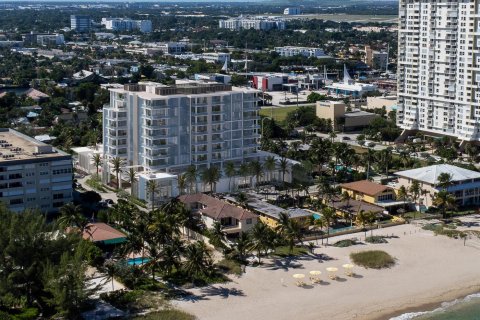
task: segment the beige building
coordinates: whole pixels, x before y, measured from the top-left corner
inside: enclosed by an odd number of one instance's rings
[[[356,109],[351,111],[347,111],[347,105],[343,103],[336,101],[318,101],[316,105],[316,114],[318,118],[325,119],[331,119],[334,131],[351,131],[360,130],[369,125],[370,123],[377,115],[369,112],[361,111]]]
[[[446,190],[456,196],[458,205],[462,206],[480,204],[480,173],[448,164],[441,164],[426,167],[403,171],[394,173],[398,177],[397,190],[403,186],[408,190],[414,181],[418,181],[423,192],[418,201],[419,206],[429,207],[433,205],[433,196],[442,189],[438,184],[438,178],[440,174],[447,173],[451,175],[452,185]]]
[[[4,203],[7,208],[15,212],[19,212],[29,209],[37,209],[42,212],[55,212],[63,205],[72,201],[72,185],[73,173],[71,156],[46,144],[11,129],[0,128],[0,201]]]

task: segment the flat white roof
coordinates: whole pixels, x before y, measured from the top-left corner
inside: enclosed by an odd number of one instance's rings
[[[438,183],[438,176],[442,173],[449,173],[452,177],[452,181],[461,181],[475,179],[480,179],[480,173],[478,172],[451,165],[447,164],[440,164],[426,167],[403,171],[397,172],[394,174],[396,175],[424,182],[430,184],[434,184]]]
[[[177,177],[178,176],[174,175],[168,173],[158,172],[156,173],[145,173],[138,175],[141,177],[142,177],[147,180],[151,180],[168,179],[176,179]]]

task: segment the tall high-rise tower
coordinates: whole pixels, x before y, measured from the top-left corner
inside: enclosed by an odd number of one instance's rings
[[[398,106],[397,121],[399,126],[406,130],[419,130],[427,133],[453,136],[464,141],[480,141],[480,0],[400,0],[399,20],[398,89]]]

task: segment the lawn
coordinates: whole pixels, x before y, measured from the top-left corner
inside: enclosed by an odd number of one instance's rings
[[[288,106],[284,107],[274,107],[273,110],[273,117],[275,121],[280,122],[278,121],[283,121],[285,120],[288,113],[297,109],[297,106]],[[272,114],[272,108],[266,108],[262,108],[260,111],[260,115],[263,116],[271,118]]]

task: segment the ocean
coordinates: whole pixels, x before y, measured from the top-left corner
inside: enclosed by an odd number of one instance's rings
[[[434,310],[428,311],[408,313],[389,319],[392,320],[480,320],[480,293],[470,295],[462,299],[442,303],[442,305]]]

